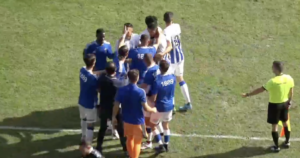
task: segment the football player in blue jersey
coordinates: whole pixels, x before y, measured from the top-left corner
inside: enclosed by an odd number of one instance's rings
[[[174,106],[174,99],[176,82],[176,78],[171,69],[170,70],[170,65],[167,61],[163,60],[162,60],[159,65],[160,74],[156,76],[156,79],[151,90],[152,96],[155,101],[155,106],[157,109],[157,113],[155,113],[151,114],[150,121],[153,125],[158,125],[161,121],[163,126],[164,132],[164,142],[163,144],[162,139],[159,131],[154,126],[153,131],[156,138],[156,140],[159,144],[159,146],[155,148],[156,152],[161,153],[159,152],[168,151],[168,146],[170,139],[170,134],[169,123],[172,119],[172,113]]]
[[[96,106],[98,101],[97,94],[97,78],[98,78],[96,74],[93,74],[93,70],[96,62],[96,58],[94,54],[88,54],[84,56],[84,61],[86,65],[86,66],[81,68],[80,71],[80,91],[78,104],[79,104],[80,117],[81,121],[82,136],[82,140],[89,142],[87,143],[91,143],[93,139],[94,123],[96,122],[97,116]]]
[[[140,75],[139,73],[140,79],[139,77],[138,85],[139,85],[144,82],[143,81],[145,74],[147,70],[147,66],[143,61],[145,54],[149,53],[150,54],[153,56],[155,55],[160,41],[159,34],[156,41],[156,43],[152,46],[147,46],[149,45],[150,37],[144,33],[141,37],[141,44],[138,48],[130,50],[128,59],[129,57],[131,60],[131,64],[130,69],[135,69],[139,70]]]
[[[114,56],[114,52],[113,54],[111,46],[109,42],[105,41],[105,33],[104,29],[97,29],[96,32],[96,40],[88,44],[84,50],[84,55],[89,54],[95,54],[97,60],[95,66],[95,71],[97,71],[104,70],[107,62],[107,58],[108,58],[112,59]]]
[[[118,50],[119,54],[118,52],[118,58],[115,58],[114,61],[115,64],[117,69],[116,76],[118,79],[118,80],[122,81],[123,85],[124,86],[128,84],[128,80],[126,68],[125,67],[126,59],[128,56],[129,49],[128,48],[126,45],[121,46]]]

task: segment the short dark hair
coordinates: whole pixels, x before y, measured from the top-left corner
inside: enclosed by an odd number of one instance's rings
[[[284,67],[284,63],[280,61],[274,61],[273,63],[273,67],[280,72],[283,72]]]
[[[114,74],[116,71],[116,64],[115,66],[114,62],[108,62],[106,65],[105,69],[107,74],[110,75]]]
[[[96,60],[96,56],[93,54],[86,54],[84,57],[84,61],[87,68],[88,68],[92,67],[94,63]]]
[[[135,82],[137,82],[139,75],[139,71],[137,69],[133,69],[129,71],[128,74],[129,81],[132,83]]]
[[[155,22],[152,22],[148,24],[147,23],[147,28],[153,30],[157,28],[158,26],[158,25],[157,21],[153,21]]]
[[[96,30],[96,35],[100,34],[104,34],[105,32],[103,28],[100,28]]]
[[[164,20],[166,23],[170,23],[172,21],[173,17],[173,12],[168,11],[168,13],[167,11],[164,15]]]
[[[133,25],[130,23],[125,23],[124,26],[133,28]]]
[[[147,52],[144,56],[144,62],[148,64],[152,63],[153,59],[153,58],[152,54],[148,53]]]
[[[150,39],[150,37],[146,34],[142,34],[140,40],[140,41],[144,41]]]
[[[125,57],[127,54],[129,50],[127,46],[125,45],[124,45],[120,47],[118,51],[119,58],[120,57]]]
[[[165,60],[161,60],[159,64],[159,67],[162,74],[166,73],[168,71],[170,64]]]
[[[145,20],[146,25],[147,25],[151,23],[156,22],[157,24],[157,17],[150,15],[146,17]]]

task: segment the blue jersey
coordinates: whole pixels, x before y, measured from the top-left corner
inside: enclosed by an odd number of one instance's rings
[[[155,82],[156,76],[160,73],[159,68],[159,66],[157,65],[155,65],[149,68],[148,69],[145,75],[144,82],[146,84],[149,86],[150,86],[150,88],[147,94],[147,96],[151,96],[152,94],[153,89],[153,85]]]
[[[78,104],[84,107],[89,109],[93,109],[97,104],[98,99],[97,96],[97,79],[96,75],[92,74],[93,73],[89,71],[84,67],[83,66],[80,70],[80,92]]]
[[[145,91],[134,84],[129,84],[129,85],[122,87],[118,90],[118,92],[116,96],[116,101],[120,103],[121,103],[122,109],[122,119],[124,122],[136,125],[139,125],[144,124],[144,119],[143,108],[142,103],[146,103],[146,96]]]
[[[95,54],[96,58],[95,70],[104,70],[106,66],[107,61],[107,57],[108,58],[112,59],[114,56],[111,46],[109,42],[105,42],[101,45],[100,45],[95,41],[87,45],[85,50],[85,54],[89,54],[91,53]]]
[[[148,53],[151,54],[152,54],[153,58],[156,53],[156,48],[154,47],[141,47],[134,49],[130,50],[129,54],[129,58],[133,59],[131,64],[130,69],[135,69],[139,70],[139,79],[138,84],[144,83],[143,82],[143,81],[145,74],[147,70],[147,67],[143,60],[144,59],[144,55]]]
[[[114,58],[113,61],[115,63],[117,71],[116,69],[116,78],[123,83],[124,86],[128,84],[128,81],[127,72],[125,67],[125,63],[121,61],[120,62],[118,58]]]
[[[174,98],[176,82],[176,76],[169,72],[165,73],[167,74],[161,75],[162,74],[157,75],[155,82],[153,85],[153,89],[152,91],[153,95],[157,94],[156,101],[156,107],[158,112],[168,112],[172,110],[173,110],[174,106],[173,100]]]

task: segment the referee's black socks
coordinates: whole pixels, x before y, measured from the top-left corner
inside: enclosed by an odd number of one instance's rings
[[[288,127],[284,127],[285,136],[286,140],[286,143],[289,143],[290,135],[290,130],[289,132]]]
[[[275,133],[273,130],[272,134],[273,140],[276,147],[278,147],[278,145],[279,135],[277,131]]]

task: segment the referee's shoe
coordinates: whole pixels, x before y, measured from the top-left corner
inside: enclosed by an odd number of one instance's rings
[[[274,61],[273,64],[272,68],[273,72],[276,76],[272,78],[263,86],[249,93],[243,93],[242,95],[243,97],[247,97],[258,94],[265,91],[268,91],[269,95],[269,100],[268,111],[267,122],[272,125],[272,137],[275,145],[270,148],[274,152],[279,152],[280,150],[278,143],[279,139],[278,128],[278,122],[282,120],[284,128],[285,133],[285,137],[286,139],[284,143],[284,147],[289,148],[290,146],[290,141],[289,143],[290,136],[290,132],[288,129],[288,124],[286,123],[288,120],[288,112],[291,105],[291,101],[293,96],[294,82],[293,78],[289,75],[283,74],[283,63],[279,61]]]

